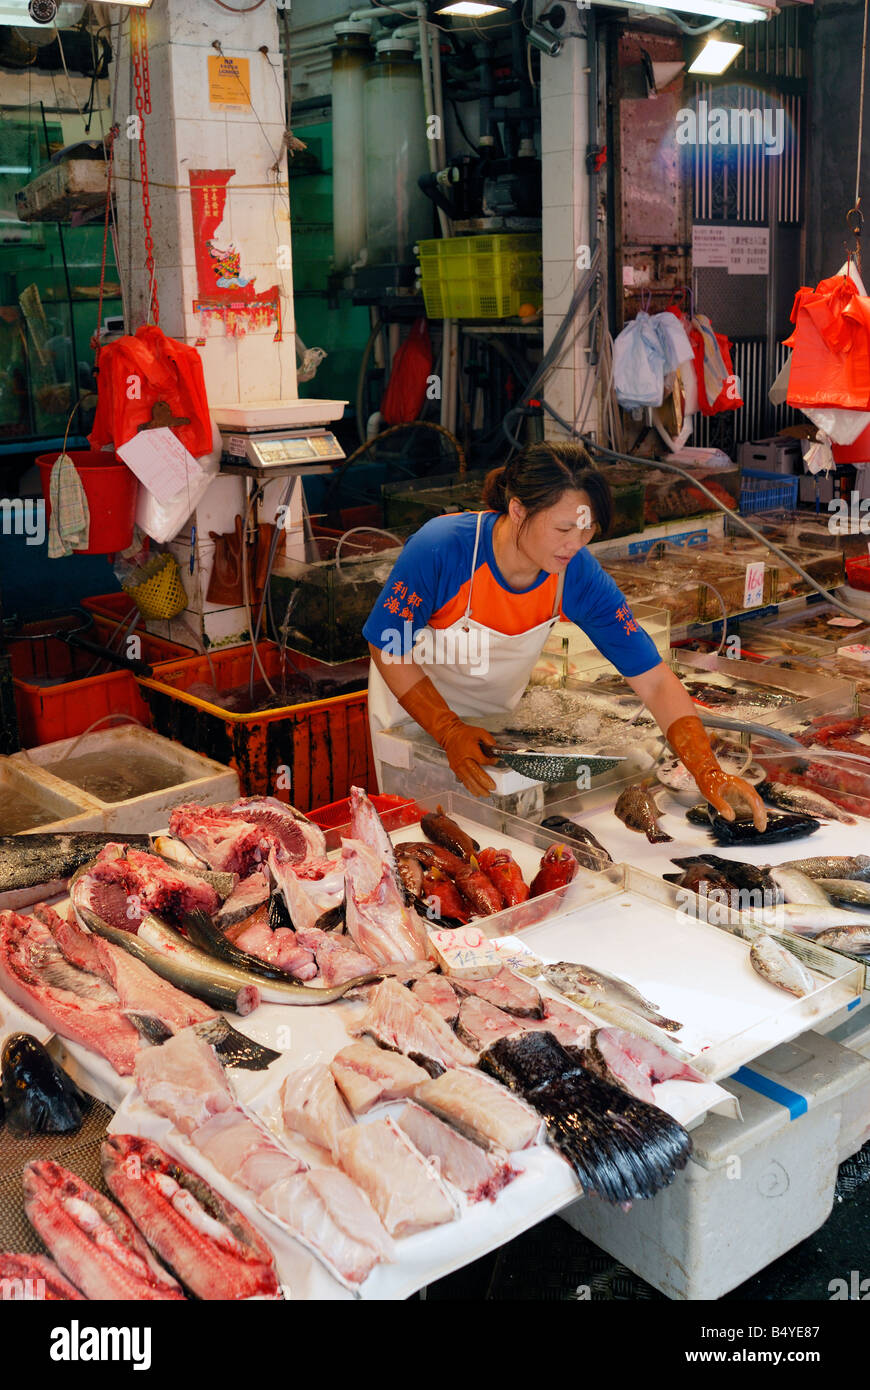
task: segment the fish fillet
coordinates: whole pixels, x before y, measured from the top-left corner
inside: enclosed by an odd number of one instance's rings
[[[282,1088],[282,1110],[284,1122],[288,1130],[296,1131],[311,1142],[327,1150],[336,1158],[339,1136],[343,1130],[354,1124],[354,1118],[337,1086],[332,1073],[326,1065],[317,1063],[312,1066],[292,1073],[287,1077]]]
[[[442,1176],[466,1195],[471,1204],[485,1199],[494,1202],[498,1193],[520,1173],[510,1165],[506,1155],[486,1150],[462,1135],[429,1111],[410,1101],[398,1116],[398,1124],[422,1154],[436,1163]]]
[[[455,1220],[459,1214],[458,1207],[448,1190],[419,1151],[391,1117],[387,1116],[381,1120],[344,1130],[338,1140],[338,1151],[342,1168],[353,1179],[369,1198],[391,1236],[401,1237]]]
[[[159,1048],[150,1048],[140,1052],[135,1065],[135,1079],[140,1092],[147,1104],[159,1114],[171,1120],[182,1133],[190,1135],[212,1116],[235,1108],[235,1102],[225,1075],[211,1046],[190,1029],[175,1035]]]
[[[349,1031],[356,1036],[369,1034],[385,1046],[396,1050],[416,1060],[446,1068],[474,1065],[476,1055],[460,1041],[437,1012],[393,978],[381,982],[373,992],[367,1011]]]
[[[267,1130],[239,1106],[212,1116],[190,1134],[191,1142],[213,1165],[222,1175],[232,1181],[241,1181],[240,1175],[245,1172],[250,1180],[262,1173],[261,1164],[266,1160],[277,1165],[281,1176],[287,1176],[304,1169],[306,1165],[278,1145]],[[255,1184],[246,1182],[250,1186],[255,1189]]]
[[[395,1253],[394,1247],[369,1201],[349,1177],[335,1169],[319,1169],[280,1180],[263,1192],[259,1199],[260,1205],[284,1223],[301,1243],[310,1250],[343,1282],[352,1287],[360,1286],[378,1264],[392,1261]]]
[[[428,1081],[416,1091],[415,1100],[440,1118],[448,1122],[474,1142],[510,1153],[528,1147],[539,1138],[542,1126],[539,1117],[526,1103],[510,1093],[500,1084],[476,1070],[456,1068]]]
[[[380,861],[369,847],[359,841],[345,839],[342,847],[347,901],[346,918],[347,930],[361,951],[382,963],[425,959],[428,953],[428,943],[424,924],[404,902],[398,886],[394,870],[389,863]]]
[[[454,1025],[459,1012],[460,1001],[455,990],[449,980],[441,974],[427,974],[413,984],[412,991],[416,998],[434,1008],[448,1024]]]
[[[101,1156],[104,1178],[111,1193],[126,1211],[154,1251],[196,1297],[207,1301],[278,1297],[279,1289],[272,1253],[244,1216],[191,1170],[168,1155],[152,1141],[131,1135],[110,1135],[103,1143]]]
[[[327,932],[313,927],[296,933],[299,945],[312,953],[325,985],[330,986],[377,972],[377,964],[371,957],[359,951],[351,939],[341,933]]]
[[[345,1047],[334,1057],[330,1068],[335,1081],[353,1112],[358,1115],[364,1113],[377,1103],[407,1098],[417,1087],[428,1079],[428,1073],[402,1054],[388,1051],[368,1041],[361,1041]]]
[[[91,1300],[129,1300],[133,1301],[184,1300],[184,1294],[178,1282],[158,1263],[127,1214],[71,1172],[50,1160],[34,1160],[24,1168],[23,1181],[26,1215],[64,1275]]]
[[[515,974],[505,966],[495,976],[480,980],[462,978],[454,981],[460,994],[474,995],[507,1012],[521,1018],[542,1019],[544,1014],[542,996],[530,981]]]

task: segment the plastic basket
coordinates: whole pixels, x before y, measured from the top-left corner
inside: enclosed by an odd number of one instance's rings
[[[848,583],[850,587],[861,590],[870,591],[870,557],[864,556],[858,556],[851,558],[847,558],[845,562]]]
[[[522,305],[529,303],[540,309],[543,295],[541,241],[535,234],[499,234],[490,236],[452,238],[422,241],[419,245],[422,287],[427,315],[431,318],[500,318],[517,316]]]
[[[743,515],[776,510],[796,511],[800,478],[762,470],[744,469],[741,476],[739,511]]]
[[[323,829],[331,829],[338,826],[347,826],[350,821],[350,798],[345,798],[306,813],[309,818]],[[389,794],[370,794],[369,799],[380,816],[403,807],[416,807],[416,803],[411,799],[402,796]]]
[[[183,587],[177,561],[170,553],[156,557],[151,563],[154,572],[137,584],[123,586],[145,618],[168,620],[180,614],[188,606],[188,599]]]

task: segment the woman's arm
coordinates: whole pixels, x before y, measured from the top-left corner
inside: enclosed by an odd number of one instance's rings
[[[722,816],[729,820],[735,820],[735,806],[742,812],[747,804],[757,829],[762,833],[767,826],[767,812],[758,794],[752,786],[742,778],[725,773],[719,766],[708,737],[691,698],[676,675],[665,663],[661,663],[639,676],[626,677],[628,683],[650,711],[664,733],[671,747],[695,779],[700,791]]]
[[[420,665],[415,662],[412,653],[402,657],[387,655],[379,648],[369,642],[370,657],[392,694],[401,702],[408,692],[424,678]]]

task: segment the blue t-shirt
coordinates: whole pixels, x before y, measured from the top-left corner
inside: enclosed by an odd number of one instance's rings
[[[371,645],[406,655],[412,650],[415,633],[427,626],[436,629],[448,627],[463,617],[468,601],[478,513],[462,513],[433,518],[408,540],[362,631]],[[565,570],[561,615],[576,624],[623,676],[638,676],[660,664],[662,659],[650,637],[639,627],[623,594],[587,548],[579,550]],[[516,635],[547,621],[553,615],[559,576],[542,573],[528,589],[516,590],[508,586],[497,567],[492,544],[493,528],[499,514],[487,511],[483,516],[473,584],[471,618],[501,634]]]

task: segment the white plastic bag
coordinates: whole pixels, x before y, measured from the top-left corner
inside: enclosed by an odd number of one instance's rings
[[[628,323],[615,340],[613,350],[613,386],[619,404],[626,410],[661,406],[664,394],[665,355],[659,338],[648,314],[642,311],[632,322]]]
[[[162,504],[144,485],[139,488],[136,516],[136,523],[143,533],[156,542],[162,544],[173,540],[181,532],[189,518],[202,501],[219,471],[222,448],[221,437],[216,425],[212,421],[212,452],[197,459],[202,474],[193,484],[186,485],[175,497]]]

